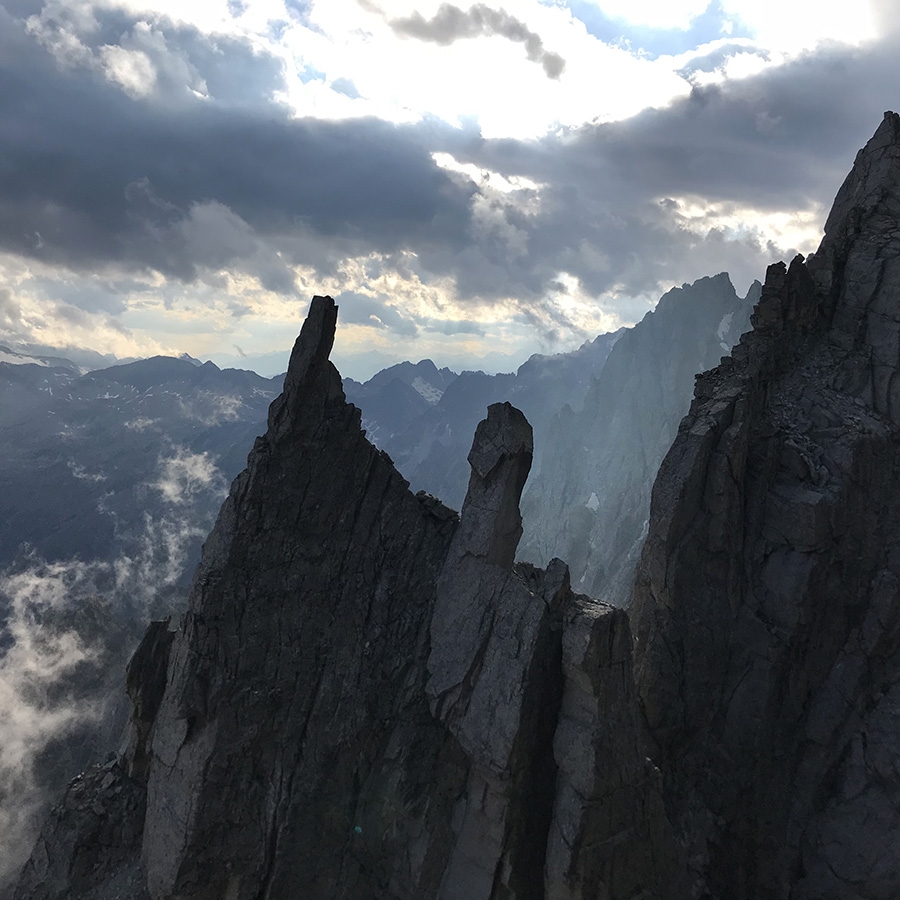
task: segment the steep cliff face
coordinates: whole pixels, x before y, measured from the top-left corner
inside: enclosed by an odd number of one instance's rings
[[[124,756],[73,785],[46,828],[16,891],[16,898],[114,898],[125,884],[133,897],[251,900],[403,898],[407,900],[585,900],[603,889],[615,900],[657,894],[676,878],[676,854],[663,809],[657,772],[648,762],[631,671],[631,634],[625,613],[572,593],[566,565],[555,559],[546,571],[513,563],[522,525],[517,504],[532,461],[532,431],[523,415],[508,404],[494,404],[478,428],[469,458],[472,473],[461,519],[427,494],[412,495],[388,458],[365,440],[357,410],[345,402],[338,374],[328,360],[338,310],[329,298],[316,298],[294,351],[283,394],[271,407],[268,433],[257,442],[220,515],[195,578],[189,610],[176,632],[159,622],[149,631],[128,672],[134,715]],[[640,864],[649,855],[661,862],[651,870]]]
[[[900,895],[900,542],[900,117],[889,112],[840,190],[819,251],[812,257],[770,267],[750,333],[721,366],[699,378],[695,399],[654,486],[650,531],[639,568],[634,604],[637,679],[665,783],[666,807],[688,851],[694,897],[886,898]]]
[[[128,670],[134,719],[125,753],[74,782],[48,824],[17,888],[16,900],[290,900],[301,895],[312,900],[882,900],[900,896],[900,402],[900,117],[890,112],[841,189],[816,256],[770,267],[750,333],[718,367],[698,378],[693,405],[659,471],[632,606],[636,645],[625,612],[572,592],[567,566],[553,559],[544,570],[513,562],[522,528],[518,502],[533,457],[531,427],[510,404],[493,404],[475,433],[468,493],[460,519],[428,495],[412,495],[386,456],[366,442],[329,359],[337,308],[329,298],[315,298],[292,358],[284,389],[207,542],[186,618],[177,630],[156,623]]]
[[[759,284],[754,284],[747,297],[739,299],[726,273],[669,291],[640,323],[622,334],[588,392],[581,411],[563,407],[550,423],[540,467],[524,492],[523,508],[526,524],[521,557],[543,564],[556,554],[564,557],[570,566],[575,587],[617,605],[626,605],[649,516],[651,488],[658,468],[677,431],[678,424],[689,403],[695,375],[715,365],[748,327],[751,308],[758,298]]]
[[[288,896],[293,885],[303,884],[310,896],[375,897],[398,878],[410,890],[434,891],[449,835],[442,830],[465,773],[464,760],[429,715],[421,685],[435,579],[456,526],[456,515],[429,499],[413,497],[389,460],[364,439],[357,410],[345,403],[339,375],[329,361],[337,310],[333,303],[319,297],[295,347],[282,397],[270,409],[268,433],[255,445],[247,471],[237,479],[206,545],[187,614],[174,643],[166,692],[153,729],[143,854],[151,896],[230,897]],[[428,792],[432,769],[444,755],[445,775],[437,798]]]

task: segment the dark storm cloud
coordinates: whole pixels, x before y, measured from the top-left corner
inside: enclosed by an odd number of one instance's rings
[[[370,119],[338,123],[291,118],[286,110],[271,102],[254,104],[184,96],[180,102],[130,98],[95,70],[61,67],[24,35],[21,23],[0,14],[0,187],[0,245],[7,250],[88,271],[105,262],[155,270],[185,280],[193,280],[201,266],[220,267],[237,258],[256,257],[264,282],[281,291],[291,287],[287,267],[265,240],[285,235],[311,234],[311,248],[323,266],[351,247],[388,253],[413,241],[459,242],[463,239],[470,191],[454,185],[432,161],[421,133]],[[167,35],[182,55],[187,46],[204,44],[200,35]],[[207,85],[216,85],[216,71],[197,66]],[[265,78],[272,74],[268,60],[260,62]],[[192,51],[192,66],[203,55]]]
[[[390,27],[396,34],[446,46],[460,39],[497,35],[525,46],[527,59],[540,64],[549,78],[558,79],[565,69],[565,60],[558,54],[544,49],[542,40],[538,34],[530,30],[527,25],[504,10],[492,8],[482,3],[476,4],[465,10],[444,2],[431,19],[426,19],[417,11],[408,17],[389,20]]]
[[[739,288],[764,274],[766,264],[794,249],[769,245],[750,236],[735,243],[719,229],[700,234],[685,229],[673,197],[695,196],[701,204],[714,204],[724,212],[734,208],[773,212],[809,211],[822,204],[822,219],[859,149],[875,131],[885,109],[897,108],[900,79],[900,43],[896,36],[861,51],[835,45],[763,74],[722,86],[695,89],[689,98],[621,122],[580,128],[563,137],[533,142],[502,140],[472,144],[465,162],[545,183],[540,217],[529,225],[528,262],[531,276],[547,280],[553,265],[577,274],[589,291],[599,294],[621,284],[626,292],[655,291],[657,286],[727,269],[734,274]],[[465,278],[480,276],[473,266],[465,267]]]
[[[571,327],[543,299],[564,270],[577,276],[589,293],[658,296],[663,288],[722,270],[730,270],[740,291],[790,248],[768,245],[751,234],[733,241],[716,228],[687,229],[677,198],[694,196],[723,210],[802,211],[828,203],[885,109],[898,106],[900,50],[896,37],[862,51],[834,46],[767,73],[718,88],[696,88],[686,100],[617,123],[588,126],[538,141],[491,140],[430,121],[399,128],[374,119],[338,123],[295,118],[265,97],[284,83],[280,63],[233,41],[218,54],[209,38],[187,29],[157,29],[158,67],[168,60],[181,75],[161,80],[150,97],[134,101],[96,69],[59,67],[0,7],[0,248],[89,273],[112,262],[139,284],[142,272],[153,270],[188,281],[231,266],[244,267],[274,291],[295,291],[289,262],[313,266],[321,276],[339,276],[344,258],[372,254],[371,279],[388,269],[427,283],[450,276],[460,300],[517,297],[524,317],[550,333]],[[436,150],[507,176],[521,175],[542,184],[537,204],[526,190],[491,204],[487,224],[473,220],[474,185],[435,166],[429,154]],[[400,333],[429,325],[406,318],[388,303],[368,299],[345,303],[347,316]],[[66,298],[81,308],[115,311],[115,285]],[[102,41],[146,38],[131,20],[103,25]],[[210,98],[199,99],[184,88],[185,72],[205,83]],[[647,309],[640,300],[617,311],[636,319]],[[460,31],[449,18],[446,35]]]
[[[498,141],[485,146],[487,164],[505,159],[506,170],[540,179],[547,177],[557,181],[560,172],[570,173],[570,181],[581,185],[600,178],[603,198],[614,201],[692,193],[714,200],[748,203],[762,209],[792,209],[830,200],[852,163],[856,151],[872,135],[886,109],[896,107],[900,98],[900,40],[896,36],[874,47],[857,50],[835,46],[750,78],[705,88],[694,88],[690,96],[663,109],[646,111],[626,121],[578,129],[561,142],[552,138],[533,145]]]

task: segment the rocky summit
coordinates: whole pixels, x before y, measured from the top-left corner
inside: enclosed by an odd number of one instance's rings
[[[270,408],[267,434],[257,441],[209,536],[181,624],[154,623],[131,663],[127,681],[135,710],[125,753],[73,783],[45,829],[16,891],[17,898],[295,898],[434,898],[464,900],[582,896],[580,885],[607,878],[633,893],[661,890],[669,871],[640,865],[648,853],[665,860],[669,841],[655,770],[647,761],[630,670],[630,631],[625,613],[572,593],[566,565],[555,559],[545,571],[513,562],[522,530],[518,502],[532,461],[532,427],[511,404],[494,404],[477,430],[469,458],[472,474],[461,517],[427,494],[413,495],[386,455],[366,441],[357,408],[345,402],[340,377],[329,359],[338,309],[330,298],[316,297],[291,358],[283,395]],[[597,841],[611,848],[599,865],[588,850]]]
[[[686,853],[693,897],[883,898],[900,896],[900,381],[900,117],[889,112],[840,189],[816,255],[770,266],[750,332],[721,365],[698,379],[694,402],[658,474],[653,493],[650,529],[638,572],[633,606],[639,691],[664,781],[667,811]]]
[[[532,462],[533,436],[524,415],[508,404],[492,404],[474,436],[468,492],[460,517],[427,494],[413,495],[387,456],[368,443],[329,358],[338,310],[330,298],[316,297],[293,353],[284,388],[207,541],[183,620],[152,624],[128,670],[134,712],[124,751],[74,781],[47,824],[15,891],[16,900],[333,900],[742,900],[751,898],[880,900],[900,896],[900,298],[900,117],[889,112],[841,189],[817,254],[770,267],[748,334],[718,367],[704,374],[653,488],[649,528],[628,613],[573,592],[566,564],[555,558],[543,569],[514,561],[522,527],[518,503]]]

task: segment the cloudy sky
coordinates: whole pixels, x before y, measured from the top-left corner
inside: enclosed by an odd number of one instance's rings
[[[900,107],[900,0],[711,0],[495,0],[458,4],[436,0],[0,0],[0,343],[76,354],[78,348],[124,357],[183,352],[272,374],[282,368],[312,293],[331,293],[341,307],[336,360],[343,373],[361,377],[396,359],[431,357],[440,364],[510,370],[534,352],[567,351],[595,334],[638,320],[669,287],[726,270],[741,293],[776,259],[815,249],[829,204],[854,157],[888,110]]]

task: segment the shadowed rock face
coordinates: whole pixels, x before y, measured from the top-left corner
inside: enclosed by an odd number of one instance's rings
[[[462,520],[428,495],[412,495],[386,456],[366,442],[329,358],[337,310],[331,298],[314,298],[280,397],[206,544],[186,617],[174,634],[158,622],[148,633],[127,675],[135,713],[125,754],[73,785],[49,822],[16,891],[16,900],[140,900],[330,900],[844,900],[900,897],[900,489],[900,117],[888,113],[839,194],[821,248],[813,258],[770,267],[749,334],[719,367],[698,377],[694,401],[660,470],[632,604],[636,649],[625,612],[572,592],[567,565],[553,559],[545,570],[513,562],[521,525],[517,504],[533,453],[529,425],[513,407],[496,403],[477,429]]]
[[[130,828],[131,842],[101,863],[83,851],[95,825],[81,805],[58,809],[16,894],[19,900],[55,897],[113,900],[119,885],[143,871],[152,900],[294,900],[299,894],[311,900],[526,900],[653,895],[675,879],[675,855],[653,767],[647,763],[630,664],[630,631],[625,613],[571,593],[567,566],[554,559],[546,572],[513,562],[521,530],[518,502],[532,459],[532,433],[523,415],[508,404],[494,404],[478,428],[469,458],[473,472],[461,519],[430,496],[412,495],[388,458],[364,440],[358,410],[345,402],[338,374],[328,360],[338,311],[330,298],[316,297],[294,350],[283,394],[270,408],[268,433],[259,438],[206,543],[186,616],[176,633],[155,622],[135,656],[127,680],[136,711],[117,779],[128,786],[103,807],[111,823]],[[53,871],[63,894],[47,893],[45,871]],[[66,881],[75,858],[83,875]],[[649,871],[642,863],[649,855],[663,862]],[[592,851],[607,847],[599,863]]]
[[[458,740],[471,764],[456,840],[438,896],[442,900],[488,900],[492,898],[541,898],[636,897],[644,890],[661,891],[663,884],[677,898],[674,849],[661,804],[654,770],[648,765],[631,673],[630,633],[624,613],[572,593],[567,565],[555,558],[545,571],[512,563],[522,526],[517,503],[531,463],[532,431],[522,414],[508,404],[494,404],[477,430],[470,458],[472,473],[459,527],[438,580],[436,604],[432,618],[427,690],[432,711]],[[652,855],[661,861],[656,871],[648,871],[640,861]],[[595,852],[607,842],[599,860]]]
[[[857,161],[838,195],[821,247],[813,258],[770,266],[751,332],[721,366],[699,378],[693,404],[662,467],[654,489],[650,531],[641,561],[634,600],[637,678],[666,788],[667,809],[688,850],[695,897],[879,898],[900,896],[900,714],[900,543],[900,454],[898,450],[900,347],[900,117],[890,112]]]
[[[472,471],[462,513],[462,525],[454,547],[455,555],[470,555],[506,569],[511,569],[522,532],[522,521],[519,509],[519,500],[531,466],[533,450],[532,429],[522,413],[507,403],[498,403],[488,407],[488,417],[477,426],[472,449],[467,457]]]
[[[300,883],[312,897],[376,897],[397,881],[409,893],[435,891],[449,839],[450,809],[466,776],[465,759],[429,714],[422,687],[433,586],[456,526],[456,516],[431,499],[412,495],[388,458],[364,440],[357,410],[345,403],[339,375],[328,360],[338,310],[329,298],[315,298],[292,355],[283,395],[271,406],[268,433],[256,443],[246,470],[236,481],[205,548],[187,615],[173,645],[168,687],[154,728],[143,856],[152,897],[286,897]],[[434,767],[442,765],[437,798],[431,796]]]

